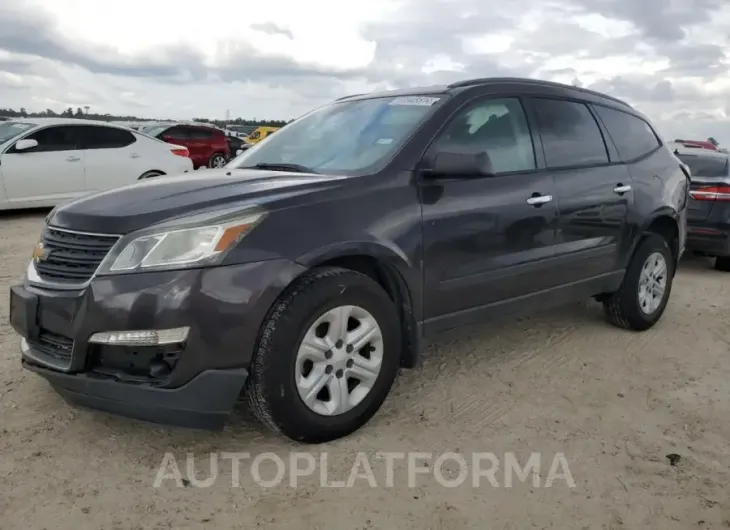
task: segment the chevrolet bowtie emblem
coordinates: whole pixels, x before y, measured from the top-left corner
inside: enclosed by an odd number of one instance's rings
[[[33,249],[32,258],[35,262],[43,261],[49,257],[51,251],[45,248],[42,242],[38,242]]]

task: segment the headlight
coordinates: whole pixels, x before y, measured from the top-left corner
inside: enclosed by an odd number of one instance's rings
[[[190,266],[216,263],[261,220],[263,214],[259,213],[239,219],[222,223],[188,227],[175,227],[152,229],[143,234],[133,234],[122,239],[100,268],[99,273],[119,273],[150,269],[184,268]]]

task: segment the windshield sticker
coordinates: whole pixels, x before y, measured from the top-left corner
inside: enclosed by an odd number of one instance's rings
[[[439,101],[441,99],[437,97],[417,96],[404,96],[402,97],[398,97],[392,100],[388,105],[398,105],[421,106],[430,106]]]
[[[392,138],[381,138],[377,140],[376,144],[384,145],[388,145],[392,144],[393,140]]]

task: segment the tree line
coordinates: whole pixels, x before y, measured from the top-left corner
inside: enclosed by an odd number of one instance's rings
[[[18,110],[9,108],[0,108],[0,117],[15,118],[56,117],[66,117],[86,119],[102,121],[156,121],[149,118],[143,118],[136,116],[131,116],[113,115],[108,113],[102,114],[90,112],[88,107],[82,108],[78,106],[75,110],[70,107],[61,112],[56,112],[50,108],[40,112],[28,112],[24,107]],[[195,118],[194,121],[205,122],[219,126],[228,125],[270,126],[275,127],[281,127],[292,121],[279,120],[243,119],[245,118],[238,118],[227,120],[214,120],[203,118]],[[159,120],[162,121],[175,121],[173,120]]]

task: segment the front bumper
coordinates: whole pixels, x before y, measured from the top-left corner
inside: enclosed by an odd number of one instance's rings
[[[181,426],[213,429],[222,427],[233,408],[244,385],[260,327],[269,309],[284,288],[305,269],[287,259],[221,267],[97,277],[81,291],[52,291],[37,285],[22,284],[11,287],[10,323],[22,338],[22,366],[43,376],[70,403],[139,419]],[[92,334],[107,331],[159,330],[185,326],[191,328],[187,340],[173,353],[174,363],[164,375],[144,373],[144,358],[168,359],[169,351],[160,354],[139,348],[115,346],[111,353],[108,347],[88,343]]]

